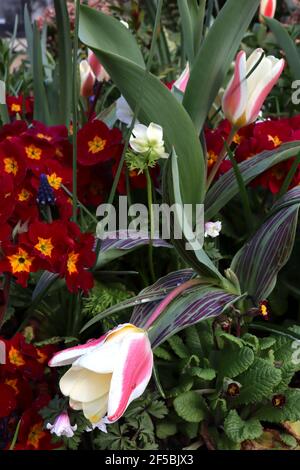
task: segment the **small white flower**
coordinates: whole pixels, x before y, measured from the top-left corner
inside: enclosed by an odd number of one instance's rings
[[[74,437],[74,431],[78,430],[77,429],[77,425],[71,426],[70,420],[67,412],[65,411],[64,411],[56,418],[53,425],[51,423],[47,423],[46,428],[51,431],[49,433],[54,434],[58,436],[58,437],[65,436],[69,438]]]
[[[144,154],[148,153],[150,157],[155,158],[168,158],[169,155],[165,151],[163,136],[163,131],[162,127],[155,123],[151,123],[148,127],[142,124],[136,124],[134,128],[130,139],[130,143],[131,147],[136,153],[140,153]]]
[[[205,232],[204,236],[207,237],[215,238],[218,237],[222,229],[222,225],[221,221],[216,221],[218,222],[209,222],[205,223]]]
[[[116,113],[117,119],[121,122],[125,124],[129,127],[131,124],[134,114],[132,110],[127,102],[123,96],[121,96],[116,102]]]

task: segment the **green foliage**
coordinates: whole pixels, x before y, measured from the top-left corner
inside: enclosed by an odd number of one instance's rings
[[[251,418],[247,421],[242,420],[238,414],[236,410],[231,410],[228,415],[224,422],[224,430],[229,439],[236,443],[240,443],[248,439],[254,439],[260,437],[263,431],[263,428],[258,419]]]
[[[185,420],[189,422],[198,422],[202,421],[205,417],[207,409],[205,402],[202,396],[195,391],[189,391],[175,398],[174,403],[174,407],[178,415]]]
[[[271,402],[265,404],[255,412],[254,416],[258,419],[269,422],[274,423],[282,423],[285,421],[289,421],[294,422],[300,420],[300,390],[296,389],[288,389],[282,396],[284,400],[284,404],[277,407]]]
[[[162,401],[157,398],[157,394],[148,394],[132,403],[129,407],[121,421],[108,426],[107,433],[98,431],[94,431],[95,436],[94,441],[95,448],[101,450],[154,450],[158,448],[155,437],[155,421],[164,419],[168,412],[167,408]],[[167,433],[166,429],[162,428],[162,433]]]
[[[125,300],[131,297],[132,293],[125,290],[124,286],[120,284],[110,285],[106,285],[102,283],[98,282],[95,286],[89,293],[88,297],[84,299],[83,306],[83,311],[87,316],[91,318],[109,308],[120,303]]]

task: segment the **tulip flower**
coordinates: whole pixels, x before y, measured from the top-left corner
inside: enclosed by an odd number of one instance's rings
[[[100,422],[109,423],[117,421],[123,414],[132,401],[142,395],[151,377],[153,364],[153,355],[150,342],[145,331],[131,324],[122,324],[97,340],[92,340],[85,344],[62,351],[54,355],[48,365],[53,366],[71,365],[70,369],[63,375],[60,381],[60,388],[63,395],[68,396],[71,408],[82,411],[91,424],[99,426]]]
[[[47,423],[46,428],[51,431],[49,432],[56,435],[59,437],[64,436],[65,436],[69,438],[74,437],[74,431],[78,430],[77,429],[77,425],[71,426],[70,420],[67,412],[65,411],[64,411],[56,418],[53,425],[51,423]]]
[[[246,61],[246,54],[243,50],[237,55],[234,75],[227,88],[224,94],[222,104],[224,113],[226,117],[235,128],[243,127],[255,121],[257,118],[266,98],[278,80],[284,68],[285,63],[284,59],[278,59],[272,56],[266,56],[262,58],[264,51],[261,49],[256,49]]]
[[[88,50],[88,62],[94,74],[98,81],[99,82],[109,81],[110,77],[103,66],[100,62],[95,54],[95,53],[90,50]]]
[[[142,124],[136,124],[132,132],[130,139],[130,146],[136,153],[147,154],[149,158],[153,159],[164,158],[168,158],[168,155],[165,151],[163,136],[163,131],[162,127],[155,123],[151,123],[148,127]]]
[[[260,16],[260,21],[263,22],[263,16],[272,18],[275,16],[276,6],[276,0],[261,0],[260,7],[259,18]]]
[[[96,78],[89,64],[86,60],[82,60],[80,63],[79,67],[80,71],[80,78],[81,84],[80,91],[80,95],[86,98],[87,98],[93,95]]]
[[[185,68],[179,78],[174,82],[173,87],[177,88],[178,89],[183,93],[185,93],[186,88],[190,77],[190,69],[189,64],[188,62]]]

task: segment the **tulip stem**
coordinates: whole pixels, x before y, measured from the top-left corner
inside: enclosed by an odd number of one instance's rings
[[[227,150],[230,146],[238,130],[239,129],[234,126],[233,126],[227,139],[223,146],[222,150],[218,157],[218,158],[209,175],[207,181],[207,190],[209,189],[219,169],[221,164],[225,157],[227,153]]]
[[[151,277],[152,282],[155,282],[156,278],[155,273],[153,259],[153,250],[154,228],[155,230],[154,223],[154,214],[153,209],[152,190],[153,192],[152,186],[152,182],[150,173],[148,168],[146,168],[145,172],[147,183],[148,208],[150,217],[150,237],[148,251],[149,262],[149,266]]]
[[[192,279],[182,284],[170,292],[159,304],[150,317],[147,321],[144,327],[145,330],[149,329],[150,327],[160,315],[172,301],[185,291],[195,286],[202,284],[202,283],[201,279]]]

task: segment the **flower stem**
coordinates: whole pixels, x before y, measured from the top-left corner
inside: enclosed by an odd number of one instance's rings
[[[208,177],[207,182],[207,190],[208,190],[212,183],[219,169],[221,164],[225,157],[227,153],[227,149],[231,144],[236,133],[238,129],[234,126],[233,126],[220,154]]]
[[[77,75],[77,65],[78,43],[79,12],[79,7],[80,3],[79,0],[75,0],[75,25],[74,32],[73,55],[73,114],[73,133],[72,137],[73,147],[73,185],[72,189],[73,203],[73,220],[76,224],[77,220],[77,140],[78,118],[78,98]]]
[[[153,259],[153,242],[155,229],[154,224],[154,214],[153,210],[152,189],[152,183],[151,176],[149,171],[149,167],[145,171],[146,178],[147,182],[147,191],[148,207],[150,218],[150,237],[148,250],[149,264],[150,271],[152,282],[155,282],[156,276],[155,278],[155,273]]]
[[[182,284],[169,293],[160,303],[147,321],[144,327],[145,330],[149,329],[149,328],[160,315],[172,301],[176,298],[183,292],[195,286],[202,284],[203,280],[202,282],[200,279],[192,279]]]

